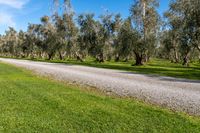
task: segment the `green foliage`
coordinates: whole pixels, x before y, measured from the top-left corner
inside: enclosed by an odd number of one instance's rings
[[[17,55],[17,52],[15,48],[17,47],[18,43],[17,31],[15,31],[15,29],[11,27],[8,28],[10,29],[5,32],[5,36],[2,37],[1,40],[2,38],[1,44],[2,42],[1,47],[1,51],[7,55],[11,55],[9,56],[14,55],[12,56]]]
[[[168,20],[167,22],[169,26],[168,30],[171,32],[171,37],[170,37],[173,48],[176,52],[176,53],[180,52],[181,57],[183,60],[183,65],[189,66],[189,62],[191,55],[195,56],[194,55],[190,53],[195,49],[199,50],[200,53],[199,44],[200,40],[199,35],[200,35],[200,31],[199,26],[200,28],[199,17],[200,11],[199,9],[200,3],[199,1],[191,0],[175,0],[170,3],[170,8],[165,14]],[[177,61],[177,53],[176,55],[175,57]],[[177,45],[179,49],[177,51]]]
[[[103,52],[102,50],[104,43],[102,42],[103,40],[103,34],[104,36],[102,29],[103,28],[99,21],[94,20],[94,14],[83,14],[78,17],[78,23],[80,26],[80,32],[82,33],[79,37],[81,38],[78,40],[82,40],[83,41],[82,47],[86,47],[85,48],[88,54],[94,57],[95,57]]]
[[[135,0],[134,4],[132,5],[130,10],[131,12],[131,16],[134,28],[135,28],[140,35],[140,42],[136,45],[134,47],[134,52],[136,59],[136,65],[141,65],[144,63],[142,62],[147,62],[154,52],[154,50],[156,46],[156,38],[159,28],[159,24],[160,18],[158,13],[157,10],[156,10],[159,5],[159,4],[158,0]]]
[[[46,59],[60,58],[60,60],[64,60],[66,58],[73,58],[83,62],[86,57],[91,56],[95,58],[99,62],[109,61],[110,60],[115,59],[115,61],[127,61],[131,59],[135,59],[135,65],[142,65],[149,61],[151,57],[156,57],[168,59],[172,62],[178,63],[182,62],[184,65],[189,66],[189,62],[198,58],[200,61],[200,22],[199,17],[200,12],[198,0],[174,0],[170,3],[168,11],[164,14],[165,18],[162,22],[157,10],[159,4],[159,0],[135,0],[131,6],[130,11],[130,17],[123,19],[121,18],[120,14],[114,14],[107,11],[97,19],[94,14],[82,14],[75,18],[75,13],[73,10],[70,0],[65,0],[61,1],[57,0],[53,0],[53,14],[50,16],[43,16],[41,19],[41,24],[29,24],[27,32],[16,32],[12,27],[7,31],[5,35],[0,36],[0,55],[12,57],[21,57],[26,58],[26,57]]]
[[[137,47],[133,45],[136,44],[139,38],[139,37],[136,36],[136,30],[134,34],[134,30],[131,24],[131,19],[129,18],[123,22],[121,27],[119,31],[117,41],[116,48],[118,55],[119,56],[123,58],[128,58],[126,57],[132,56],[133,52],[133,50],[135,51],[137,50],[133,49]]]

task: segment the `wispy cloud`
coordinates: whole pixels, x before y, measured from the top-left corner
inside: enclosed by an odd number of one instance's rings
[[[9,27],[13,27],[16,28],[17,26],[17,25],[15,21],[15,17],[18,15],[19,11],[23,11],[23,7],[31,0],[0,0],[0,28],[1,26],[0,32],[4,32],[2,31],[5,30]]]
[[[0,0],[0,5],[6,5],[13,8],[19,9],[23,8],[24,5],[30,1],[28,0]]]
[[[12,15],[4,13],[0,13],[0,25],[8,26],[15,27],[16,24],[15,23],[13,19]]]

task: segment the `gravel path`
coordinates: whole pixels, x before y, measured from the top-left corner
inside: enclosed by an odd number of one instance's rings
[[[50,75],[54,78],[58,80],[68,81],[86,85],[93,86],[97,88],[102,89],[103,91],[115,93],[121,96],[129,96],[155,104],[170,108],[174,110],[187,112],[188,113],[198,115],[200,116],[200,81],[180,79],[167,77],[159,77],[147,75],[138,74],[134,74],[129,72],[122,71],[97,68],[74,65],[57,64],[53,63],[36,62],[24,60],[6,59],[0,58],[0,61],[16,65],[27,69],[32,70],[42,75]]]

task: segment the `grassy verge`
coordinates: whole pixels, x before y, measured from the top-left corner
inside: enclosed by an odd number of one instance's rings
[[[193,132],[191,133],[200,132],[200,118],[188,116],[181,113],[177,113],[149,105],[130,99],[123,99],[105,96],[94,92],[91,92],[80,89],[76,86],[68,85],[32,75],[30,72],[5,64],[0,63],[0,132],[74,132],[147,132],[178,133],[176,132],[186,133]]]
[[[180,64],[171,63],[170,61],[161,59],[153,59],[148,63],[143,66],[132,66],[133,62],[115,62],[113,61],[101,63],[95,62],[94,59],[90,58],[89,58],[82,62],[78,62],[75,60],[67,60],[63,61],[57,60],[50,60],[50,61],[42,59],[34,59],[34,61],[41,61],[57,63],[62,63],[71,64],[88,66],[102,68],[114,69],[121,70],[129,71],[131,72],[143,74],[150,74],[164,76],[168,76],[172,77],[189,79],[200,80],[200,63],[198,62],[190,63],[190,67],[187,67],[183,66]]]

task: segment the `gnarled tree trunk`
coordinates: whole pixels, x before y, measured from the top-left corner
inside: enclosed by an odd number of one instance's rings
[[[61,52],[59,50],[59,59],[62,60],[63,60],[63,56]]]
[[[135,58],[136,62],[135,65],[140,66],[138,65],[143,65],[143,56],[135,52]]]
[[[101,63],[104,62],[104,58],[103,53],[100,53],[96,58],[97,61]]]
[[[51,60],[53,56],[53,53],[49,53],[48,56],[48,60]]]
[[[189,53],[188,53],[184,56],[183,60],[183,64],[181,65],[188,66],[189,66]]]

